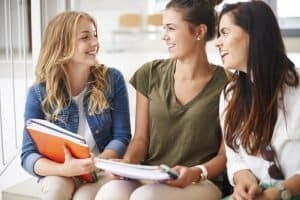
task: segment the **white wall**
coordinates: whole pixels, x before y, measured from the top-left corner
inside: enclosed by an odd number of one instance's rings
[[[127,1],[121,0],[88,0],[90,1],[84,0],[72,0],[72,4],[77,11],[77,9],[82,10],[91,11],[96,10],[100,11],[115,10],[133,10],[138,12],[142,12],[146,11],[147,7],[147,0],[125,0]]]
[[[114,42],[115,39],[112,33],[115,30],[119,28],[119,16],[124,13],[130,13],[128,12],[138,13],[144,15],[150,12],[149,1],[145,0],[126,0],[126,2],[123,0],[108,0],[110,1],[102,0],[88,0],[90,1],[82,0],[72,0],[72,10],[76,10],[83,11],[90,13],[96,20],[98,25],[99,34],[99,38],[102,46],[102,50],[106,51],[110,51],[117,48],[113,46],[117,42]],[[117,45],[122,46],[126,46],[131,45],[132,48],[132,43],[139,44],[141,41],[132,40],[132,37],[121,37],[123,38],[118,38]]]

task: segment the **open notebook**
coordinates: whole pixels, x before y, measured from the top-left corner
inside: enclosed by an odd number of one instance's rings
[[[113,174],[131,179],[146,180],[155,180],[159,181],[164,180],[176,179],[178,176],[177,172],[173,170],[167,166],[166,165],[152,166],[133,164],[129,164],[116,161],[103,159],[95,158],[95,163],[96,167],[112,173]]]

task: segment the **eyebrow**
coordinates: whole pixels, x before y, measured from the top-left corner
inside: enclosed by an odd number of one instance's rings
[[[88,30],[84,30],[79,33],[89,33],[89,31]]]
[[[223,28],[219,29],[220,32],[229,30],[229,28],[227,27],[221,27]]]
[[[174,23],[166,23],[168,24],[164,24],[164,26],[176,26],[176,24]]]
[[[80,31],[80,33],[87,33],[91,32],[90,30],[82,30],[84,31]],[[96,32],[96,30],[95,30],[91,31],[93,32]]]
[[[88,30],[84,30],[79,33],[81,34],[90,33],[90,31]],[[93,31],[92,32],[92,33],[96,33],[96,30],[95,30]]]

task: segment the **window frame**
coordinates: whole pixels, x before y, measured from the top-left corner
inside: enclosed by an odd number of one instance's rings
[[[288,24],[300,24],[300,17],[278,17],[277,6],[277,0],[267,0],[267,3],[270,5],[274,12],[277,17],[281,31],[283,36],[288,37],[299,37],[300,35],[300,27],[290,27],[285,25]]]

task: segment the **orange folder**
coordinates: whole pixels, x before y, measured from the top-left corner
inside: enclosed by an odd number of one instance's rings
[[[26,127],[28,132],[35,144],[39,152],[44,156],[49,159],[60,163],[64,163],[64,146],[68,148],[73,157],[81,159],[90,157],[90,152],[89,148],[84,139],[80,135],[73,133],[58,126],[46,120],[38,119],[31,119],[27,121]],[[79,176],[88,182],[97,182],[97,177],[94,172],[92,173],[86,174]]]

